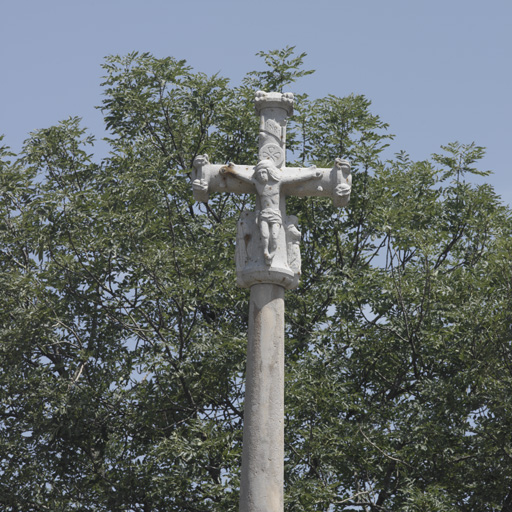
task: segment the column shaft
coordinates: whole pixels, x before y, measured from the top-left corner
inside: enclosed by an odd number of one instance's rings
[[[251,287],[249,318],[248,347],[245,398],[240,507],[240,512],[283,512],[284,458],[284,288],[274,284],[256,284]]]

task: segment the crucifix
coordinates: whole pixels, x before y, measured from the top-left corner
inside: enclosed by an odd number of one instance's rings
[[[256,166],[210,164],[207,154],[195,157],[192,178],[194,200],[207,202],[211,192],[252,193],[256,194],[256,211],[243,211],[238,222],[235,255],[238,286],[250,289],[249,317],[240,502],[240,512],[283,512],[284,460],[284,291],[297,288],[301,270],[299,242],[301,237],[296,216],[286,214],[285,198],[290,195],[331,197],[335,206],[342,207],[348,204],[351,188],[350,163],[337,158],[332,169],[304,168],[285,168],[286,148],[286,122],[293,112],[293,94],[258,91],[255,98],[256,112],[260,117],[258,162]]]

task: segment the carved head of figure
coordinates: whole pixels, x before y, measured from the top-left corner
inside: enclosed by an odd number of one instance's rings
[[[276,181],[281,181],[280,171],[271,160],[261,160],[255,167],[254,172],[255,178],[261,183],[266,183],[271,178]]]

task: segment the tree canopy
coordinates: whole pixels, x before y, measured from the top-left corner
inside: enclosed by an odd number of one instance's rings
[[[304,55],[289,48],[263,53],[264,70],[249,72],[239,86],[224,77],[196,72],[182,60],[135,53],[105,59],[104,98],[101,108],[109,134],[110,155],[100,160],[93,155],[94,139],[75,117],[31,133],[19,155],[0,149],[0,502],[6,511],[237,511],[241,452],[248,292],[236,287],[234,252],[236,223],[242,209],[251,208],[251,197],[215,194],[208,204],[193,204],[190,177],[194,156],[207,153],[212,162],[256,163],[258,125],[252,100],[257,89],[299,92],[295,81],[312,72],[304,67]],[[336,157],[349,159],[353,170],[353,195],[347,210],[335,210],[328,200],[289,198],[289,211],[299,216],[303,270],[300,288],[286,295],[285,496],[287,511],[512,512],[512,216],[490,184],[473,184],[484,149],[474,144],[448,143],[427,161],[412,161],[404,151],[385,158],[392,136],[365,96],[312,98],[298,93],[295,114],[288,128],[289,164],[330,166]]]

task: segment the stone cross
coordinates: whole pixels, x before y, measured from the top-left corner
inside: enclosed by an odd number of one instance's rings
[[[252,193],[256,194],[256,211],[243,211],[238,223],[236,245],[236,268],[238,285],[250,289],[249,326],[245,397],[240,506],[240,512],[283,512],[284,461],[284,290],[298,287],[301,268],[299,244],[301,236],[295,216],[286,214],[285,197],[290,196],[330,196],[335,206],[342,207],[348,204],[351,188],[350,163],[337,158],[332,169],[302,168],[285,168],[286,121],[293,112],[293,95],[258,91],[255,98],[256,111],[260,118],[258,162],[256,166],[210,164],[207,154],[196,157],[192,174],[194,199],[206,203],[211,192]]]

